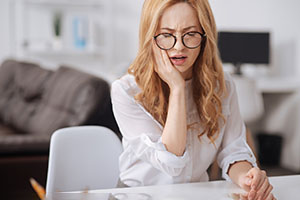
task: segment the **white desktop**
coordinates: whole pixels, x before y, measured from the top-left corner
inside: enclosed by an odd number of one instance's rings
[[[108,199],[108,196],[112,194],[119,200],[185,200],[198,199],[221,200],[229,200],[238,199],[238,194],[245,192],[232,182],[224,181],[213,181],[211,182],[188,183],[184,184],[160,185],[139,187],[125,188],[102,189],[98,190],[85,191],[61,192],[56,193],[55,196],[57,199],[72,200],[80,199],[93,200],[101,200]],[[286,176],[270,177],[270,181],[274,188],[273,193],[276,198],[282,200],[299,199],[300,193],[300,175],[296,175],[294,176]]]

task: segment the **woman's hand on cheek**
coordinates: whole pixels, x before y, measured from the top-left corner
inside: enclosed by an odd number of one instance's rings
[[[241,199],[256,200],[276,200],[276,199],[271,192],[273,188],[273,187],[269,182],[267,175],[266,177],[266,172],[257,168],[251,168],[246,175],[240,178],[239,184],[247,193],[243,195],[241,195]]]
[[[155,59],[156,64],[154,69],[158,74],[163,81],[167,83],[171,90],[173,88],[181,85],[184,86],[184,80],[179,71],[174,67],[169,58],[166,51],[164,50],[159,49],[155,43],[153,40],[152,47]]]

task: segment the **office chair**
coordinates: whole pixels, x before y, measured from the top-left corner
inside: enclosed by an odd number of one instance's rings
[[[264,112],[263,98],[261,93],[257,88],[255,80],[252,79],[244,76],[234,75],[233,74],[233,79],[235,83],[238,97],[239,106],[241,114],[241,115],[246,124],[252,123],[253,122],[257,120],[261,117]]]
[[[47,179],[46,188],[46,198],[51,199],[57,191],[71,191],[82,190],[101,189],[112,188],[116,186],[119,178],[119,167],[118,158],[122,151],[122,146],[120,141],[113,131],[107,128],[99,126],[79,126],[60,129],[54,132],[51,138]]]

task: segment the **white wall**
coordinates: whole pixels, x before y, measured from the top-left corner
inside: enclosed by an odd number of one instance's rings
[[[114,62],[119,71],[126,71],[129,65],[133,60],[137,54],[138,46],[139,25],[140,17],[143,1],[141,0],[114,0],[114,5],[115,9],[114,16],[114,22],[115,26],[114,31],[114,39],[115,37],[114,46],[114,51],[116,59]]]
[[[210,0],[211,5],[216,19],[217,25],[220,30],[266,30],[271,32],[272,52],[272,62],[271,67],[267,68],[269,74],[273,75],[288,76],[297,75],[300,79],[300,28],[298,20],[300,19],[300,11],[299,13],[300,4],[300,0]],[[111,0],[114,4],[114,23],[111,24],[114,31],[113,35],[114,39],[113,62],[116,66],[116,73],[125,72],[129,64],[134,58],[137,52],[138,40],[138,30],[140,14],[143,0]],[[9,10],[9,2],[14,0],[0,0],[0,62],[7,57],[14,53],[14,48],[12,47],[13,39],[9,31],[9,25],[12,21]],[[270,122],[272,127],[280,121],[276,118]],[[86,66],[90,66],[92,72],[96,73],[100,68],[94,68],[87,64]],[[278,114],[282,117],[282,111]],[[300,120],[294,119],[294,123]],[[87,63],[94,61],[86,60]],[[294,132],[299,134],[299,131]]]
[[[10,18],[9,13],[10,15],[9,8],[9,0],[1,0],[0,3],[0,63],[2,62],[3,58],[4,58],[10,55],[11,51],[10,44],[11,38],[9,32],[9,25],[10,21],[9,20]]]
[[[113,50],[110,63],[114,66],[103,66],[100,64],[101,58],[92,57],[76,56],[72,57],[56,56],[56,57],[40,55],[36,56],[28,56],[27,59],[39,63],[48,68],[54,68],[63,63],[92,73],[96,75],[105,76],[105,73],[116,74],[118,76],[126,71],[129,65],[133,60],[136,55],[138,46],[138,33],[140,13],[143,1],[129,0],[124,1],[122,0],[110,0],[113,5],[112,12],[112,20],[111,27],[107,27],[112,31],[113,39],[111,45]],[[14,56],[16,52],[16,41],[14,36],[12,33],[14,31],[9,29],[13,27],[9,25],[13,22],[13,14],[10,9],[10,1],[12,6],[13,0],[0,0],[0,63],[6,58],[10,56]],[[49,24],[45,24],[43,28],[39,29],[28,29],[31,30],[38,30],[37,36],[49,35],[49,31],[45,30],[50,27]],[[44,23],[50,21],[44,20],[39,23]],[[42,27],[36,23],[32,25]],[[49,37],[51,37],[51,32]],[[30,24],[25,25],[29,26]]]
[[[294,76],[300,78],[300,28],[298,20],[300,19],[300,1],[296,0],[228,0],[224,1],[218,0],[210,0],[212,8],[214,12],[218,28],[228,30],[262,30],[271,32],[271,41],[272,51],[271,49],[272,63],[268,72],[270,75],[279,76]],[[299,91],[292,93],[272,93],[264,95],[265,111],[263,117],[259,121],[258,125],[262,125],[257,129],[283,136],[283,142],[281,158],[281,165],[286,168],[300,172],[299,140],[300,142],[299,132],[300,128],[298,125],[300,113],[299,103]]]
[[[298,20],[300,19],[300,14],[299,10],[300,6],[300,1],[296,0],[250,0],[228,0],[224,1],[216,0],[210,0],[211,6],[213,10],[218,28],[221,30],[256,30],[271,31],[271,41],[272,49],[271,51],[272,61],[270,74],[277,75],[289,76],[297,73],[300,77],[300,28]]]
[[[115,29],[114,36],[116,40],[115,43],[115,50],[116,54],[121,60],[125,60],[129,58],[132,59],[132,56],[135,55],[138,47],[138,36],[140,16],[141,9],[142,5],[142,1],[132,0],[114,0],[114,5],[115,9],[114,14],[114,21]]]
[[[220,30],[266,30],[271,32],[272,52],[272,63],[268,70],[270,74],[289,76],[295,74],[300,75],[300,27],[296,21],[300,18],[300,12],[297,11],[300,6],[300,1],[296,0],[244,0],[210,0],[211,5],[216,19],[217,25]],[[114,23],[111,25],[114,26],[114,57],[114,64],[119,68],[126,68],[128,64],[132,61],[136,54],[138,42],[138,30],[140,14],[143,0],[113,0],[114,6]],[[9,31],[9,24],[11,20],[9,13],[9,4],[10,0],[0,0],[0,61],[13,53],[13,49],[10,44],[12,40]]]

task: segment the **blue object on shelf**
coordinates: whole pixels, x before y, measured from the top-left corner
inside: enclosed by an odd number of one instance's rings
[[[85,18],[75,17],[73,21],[73,32],[74,46],[79,49],[84,49],[86,47],[87,43],[87,30],[88,32],[87,20]]]

